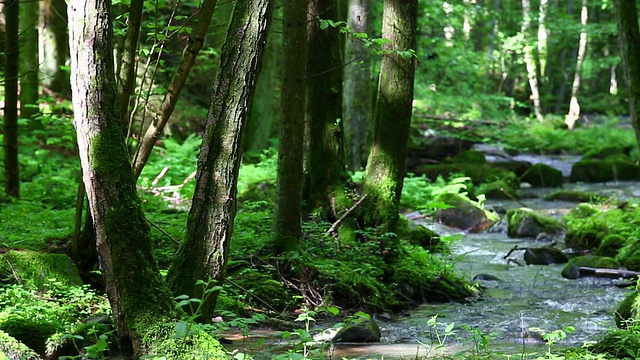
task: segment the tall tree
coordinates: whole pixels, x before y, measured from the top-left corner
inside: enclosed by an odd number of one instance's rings
[[[74,124],[76,128],[84,181],[89,201],[89,206],[95,226],[97,248],[100,255],[100,267],[106,281],[106,289],[115,322],[120,348],[125,358],[138,358],[144,355],[154,354],[176,359],[199,358],[224,358],[224,352],[218,342],[203,332],[178,340],[172,337],[175,322],[180,320],[184,314],[176,309],[171,292],[163,281],[151,250],[150,230],[141,207],[119,117],[119,103],[114,71],[110,9],[110,0],[89,0],[82,2],[69,2],[69,19],[72,87],[74,111]],[[179,340],[182,346],[175,346]]]
[[[373,142],[365,172],[363,191],[368,197],[364,206],[366,225],[371,226],[379,226],[388,231],[395,231],[399,215],[399,202],[402,191],[405,174],[405,162],[411,122],[415,72],[417,61],[411,51],[416,49],[418,0],[384,0],[382,37],[391,41],[385,47],[385,52],[382,58],[374,117],[374,129]]]
[[[580,108],[577,96],[580,86],[582,74],[582,70],[586,54],[588,38],[587,26],[588,16],[587,0],[583,0],[582,5],[580,21],[582,26],[580,34],[574,77],[572,85],[571,97],[569,109],[565,122],[569,129],[573,128],[580,115]]]
[[[199,280],[213,279],[218,283],[223,283],[236,210],[237,178],[242,155],[242,134],[249,112],[259,71],[272,12],[272,0],[251,0],[235,2],[231,21],[221,55],[206,122],[206,127],[199,156],[195,190],[192,206],[188,216],[185,240],[177,252],[166,278],[174,294],[188,294],[202,299],[206,288],[195,283]],[[201,320],[211,319],[217,298],[215,293],[203,303]]]
[[[631,121],[635,132],[638,145],[640,148],[640,30],[638,24],[637,5],[635,0],[616,0],[614,3],[616,9],[619,39],[619,43],[623,65],[625,75]]]
[[[534,47],[531,43],[529,33],[531,25],[531,17],[530,0],[522,0],[522,13],[523,19],[521,29],[523,36],[523,57],[527,72],[527,76],[531,93],[531,97],[533,102],[535,118],[539,121],[543,121],[543,117],[541,107],[537,70],[533,54],[533,49]]]
[[[42,124],[32,117],[37,113],[38,109],[37,105],[39,94],[38,88],[39,84],[38,78],[39,70],[38,35],[38,26],[39,4],[35,1],[25,1],[20,3],[20,54],[21,58],[20,65],[20,112],[21,118],[28,119],[30,129],[38,126]]]
[[[215,0],[204,0],[199,12],[197,21],[189,36],[189,41],[182,54],[182,56],[160,107],[156,114],[155,118],[148,126],[144,135],[139,142],[138,147],[132,161],[136,178],[139,176],[164,128],[175,108],[180,94],[198,54],[203,46],[206,34],[210,24],[217,1]]]
[[[301,225],[302,195],[303,159],[304,129],[306,95],[307,13],[308,0],[295,0],[283,4],[283,58],[280,132],[278,150],[277,203],[274,216],[274,225],[273,238],[276,251],[289,251],[295,249],[302,234]]]
[[[312,18],[308,26],[308,50],[314,56],[308,56],[307,75],[307,117],[309,135],[307,164],[308,188],[307,205],[308,209],[322,208],[326,214],[330,214],[331,201],[336,192],[342,192],[348,176],[344,152],[342,110],[342,96],[343,38],[338,28],[329,27],[321,30],[320,20],[331,20],[335,21],[339,19],[338,1],[332,0],[310,0],[309,5],[309,14]]]
[[[18,88],[19,66],[19,0],[7,0],[4,5],[6,33],[4,59],[5,57],[5,70],[4,74],[5,84],[5,99],[3,124],[4,136],[4,162],[5,194],[14,197],[19,197],[20,187],[18,153]]]
[[[67,7],[65,0],[46,0],[40,2],[41,12],[41,38],[40,42],[42,57],[40,66],[40,70],[42,74],[40,81],[44,87],[64,97],[69,96],[71,91],[68,71],[64,69],[65,65],[69,58]]]
[[[345,47],[345,58],[343,100],[344,125],[349,169],[353,171],[359,170],[365,166],[369,148],[369,140],[371,129],[372,106],[371,97],[371,61],[369,49],[365,49],[365,43],[355,37],[351,37],[346,40]],[[370,21],[369,17],[370,7],[370,1],[366,0],[349,0],[347,24],[355,33],[370,33]]]

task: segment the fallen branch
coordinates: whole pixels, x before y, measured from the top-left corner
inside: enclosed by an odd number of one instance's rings
[[[640,272],[630,271],[631,270],[617,269],[596,268],[588,267],[579,267],[580,274],[588,274],[600,277],[627,278],[625,279],[635,278],[640,275]]]
[[[325,235],[328,235],[335,231],[336,229],[345,218],[366,199],[367,195],[368,194],[365,194],[335,222],[332,225],[325,233]]]
[[[516,198],[511,194],[501,187],[500,190],[501,192],[511,199],[511,200],[516,202],[522,206],[528,208],[528,206],[520,200]]]

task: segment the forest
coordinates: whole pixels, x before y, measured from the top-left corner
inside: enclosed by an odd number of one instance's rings
[[[640,114],[640,33],[636,0],[243,0],[156,1],[130,0],[5,0],[0,4],[1,142],[2,182],[0,186],[0,360],[37,359],[553,359],[634,359],[640,356],[640,234]]]

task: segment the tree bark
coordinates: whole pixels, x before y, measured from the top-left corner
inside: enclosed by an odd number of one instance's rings
[[[124,42],[121,60],[121,64],[117,67],[120,72],[117,74],[120,105],[120,117],[123,129],[127,129],[130,115],[129,107],[131,95],[132,94],[136,77],[137,62],[137,50],[139,42],[141,24],[144,0],[131,0],[128,8],[127,29]]]
[[[138,196],[119,117],[119,109],[113,62],[110,5],[109,0],[88,0],[84,2],[69,2],[69,19],[72,87],[74,111],[74,124],[76,128],[84,182],[96,233],[96,243],[100,258],[100,265],[106,284],[106,289],[115,322],[120,348],[125,358],[138,358],[143,355],[154,354],[176,359],[199,358],[206,355],[210,358],[224,358],[224,352],[217,341],[200,331],[187,339],[176,339],[172,337],[174,324],[185,315],[176,309],[171,292],[163,281],[151,250],[150,231],[142,210]]]
[[[19,56],[19,4],[18,0],[7,0],[4,7],[6,29],[5,50],[5,70],[4,74],[5,84],[5,100],[3,125],[4,155],[5,195],[13,197],[19,197],[20,191],[19,165],[18,158],[18,98]]]
[[[283,4],[283,59],[280,131],[278,153],[277,194],[277,204],[274,216],[273,242],[277,252],[291,251],[297,248],[298,242],[302,234],[301,226],[303,170],[304,124],[305,119],[307,51],[307,14],[308,0],[295,0]]]
[[[250,0],[235,2],[231,22],[222,51],[214,88],[212,92],[198,164],[195,193],[187,222],[185,241],[179,249],[168,273],[167,280],[174,294],[188,294],[202,299],[205,288],[195,283],[199,280],[214,279],[218,284],[223,282],[236,210],[237,177],[242,154],[242,135],[251,104],[259,71],[271,16],[272,0]],[[216,299],[215,293],[202,306],[202,321],[208,321],[213,313]]]
[[[348,155],[348,166],[351,171],[356,171],[361,169],[365,166],[369,149],[372,118],[371,85],[371,63],[370,52],[361,40],[352,37],[346,40],[345,49],[345,54],[344,83],[343,101],[344,125]],[[349,27],[356,33],[370,33],[369,17],[370,5],[369,0],[350,0],[347,21]]]
[[[198,19],[190,35],[188,44],[184,50],[177,69],[167,90],[167,93],[154,120],[150,123],[141,140],[132,161],[135,175],[138,178],[164,128],[175,108],[181,91],[198,54],[202,48],[204,41],[216,4],[216,0],[204,0],[198,15]]]
[[[640,148],[640,46],[640,30],[638,24],[637,6],[635,0],[616,0],[614,3],[616,10],[618,26],[619,39],[619,43],[625,76],[631,120],[635,133],[638,145]]]
[[[325,214],[329,213],[331,198],[335,191],[343,191],[345,182],[349,177],[347,172],[344,152],[342,112],[342,54],[343,38],[338,29],[330,27],[324,30],[320,29],[320,19],[337,21],[339,17],[338,2],[334,0],[311,0],[309,7],[309,14],[312,18],[308,25],[308,46],[309,52],[307,69],[307,120],[309,133],[307,159],[308,183],[307,210],[321,208]]]
[[[21,56],[20,67],[21,78],[20,85],[20,117],[28,120],[30,130],[42,126],[40,121],[33,117],[38,112],[39,84],[38,78],[39,68],[38,37],[38,23],[39,6],[38,2],[32,1],[26,1],[20,3],[20,52]]]
[[[587,0],[582,0],[581,21],[582,28],[580,34],[578,51],[576,60],[576,64],[572,88],[569,110],[565,120],[566,125],[569,129],[573,128],[580,115],[580,108],[577,96],[580,86],[582,70],[586,53],[588,38],[587,27],[588,15]]]
[[[399,202],[402,191],[405,172],[405,162],[410,129],[414,88],[414,79],[417,62],[415,57],[405,52],[416,49],[417,16],[417,0],[385,0],[384,5],[382,37],[391,40],[391,44],[385,45],[386,52],[382,58],[376,105],[374,115],[374,138],[365,173],[363,189],[368,198],[364,205],[366,225],[371,227],[380,226],[385,231],[395,231],[399,215]]]

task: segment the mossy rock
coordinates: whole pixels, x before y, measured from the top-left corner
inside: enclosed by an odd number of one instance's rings
[[[474,233],[480,232],[485,230],[498,220],[495,215],[477,207],[467,199],[457,194],[447,193],[439,196],[437,199],[450,207],[438,210],[436,216],[438,221],[448,226]]]
[[[545,233],[549,235],[559,235],[563,233],[566,228],[564,224],[552,217],[540,214],[528,208],[518,208],[516,209],[510,209],[505,216],[508,223],[508,228],[507,232],[509,237],[516,238],[536,237],[541,233]]]
[[[608,158],[604,160],[599,160],[589,159],[579,161],[573,165],[570,177],[570,182],[602,182],[624,180],[640,180],[640,166],[636,165],[629,160],[617,158]]]
[[[559,201],[576,202],[587,203],[593,201],[600,201],[603,197],[595,193],[578,191],[576,190],[558,190],[551,194],[544,196],[544,199],[548,201]]]
[[[521,180],[530,184],[535,187],[558,187],[562,186],[564,179],[562,172],[546,164],[539,163],[534,165],[527,171],[521,176]]]
[[[593,346],[592,351],[597,354],[607,354],[612,357],[618,359],[636,359],[638,354],[640,354],[640,332],[629,330],[631,331],[621,330],[615,330],[606,333],[603,339]]]
[[[41,252],[22,250],[10,250],[0,254],[0,283],[12,283],[19,282],[24,286],[31,289],[40,289],[48,280],[53,279],[65,285],[81,285],[82,282],[77,269],[71,259],[66,254],[54,254]]]
[[[41,357],[30,348],[5,332],[0,329],[0,360],[4,358],[11,360],[32,360],[41,359]]]
[[[565,216],[565,220],[570,221],[574,219],[579,220],[585,219],[592,216],[598,213],[602,210],[596,206],[592,204],[585,203],[581,203],[569,211]]]
[[[610,234],[605,236],[601,243],[596,250],[595,254],[600,256],[615,257],[617,256],[619,252],[625,245],[627,243],[626,238],[618,234]]]
[[[331,341],[335,343],[345,342],[350,343],[372,343],[379,342],[381,338],[381,331],[376,321],[370,316],[361,317],[354,321],[346,324],[338,331]]]
[[[608,269],[617,269],[621,267],[618,261],[611,257],[591,255],[584,255],[582,256],[578,256],[571,259],[569,261],[565,266],[562,271],[562,277],[570,279],[574,279],[580,276],[579,269],[580,267],[584,267]]]
[[[474,164],[478,165],[487,163],[484,153],[476,150],[466,150],[461,152],[450,158],[446,159],[446,162],[452,163],[463,164]]]
[[[60,326],[45,320],[24,318],[18,313],[0,313],[0,331],[5,332],[30,348],[39,353],[43,353],[45,349],[45,344],[48,338],[57,332],[62,330]]]
[[[435,232],[423,226],[419,225],[405,228],[400,232],[399,236],[407,240],[410,244],[422,247],[422,248],[431,252],[441,252],[440,246],[442,245],[440,236]]]
[[[528,171],[532,166],[531,162],[522,161],[518,161],[512,160],[510,161],[506,161],[492,162],[490,166],[508,171],[513,172],[516,176],[520,177]]]

